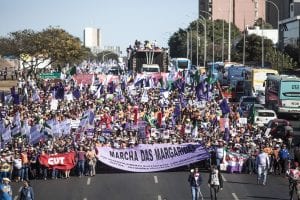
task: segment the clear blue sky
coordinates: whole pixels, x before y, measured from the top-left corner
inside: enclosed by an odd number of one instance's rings
[[[147,40],[157,40],[159,45],[166,46],[168,37],[180,27],[185,28],[192,20],[196,18],[198,10],[198,0],[0,0],[0,36],[6,36],[10,32],[26,29],[32,29],[38,31],[51,26],[57,26],[64,29],[74,36],[79,37],[82,41],[83,37],[83,29],[86,27],[97,27],[101,29],[102,35],[102,46],[112,45],[113,46],[120,46],[122,51],[125,52],[125,48],[134,43],[135,39],[142,41]]]

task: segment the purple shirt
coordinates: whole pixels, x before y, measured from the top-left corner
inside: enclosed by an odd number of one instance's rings
[[[84,161],[85,159],[85,154],[87,154],[83,151],[78,151],[77,154],[78,161]]]

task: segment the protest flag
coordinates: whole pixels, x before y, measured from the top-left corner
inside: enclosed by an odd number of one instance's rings
[[[158,112],[157,115],[157,125],[159,129],[162,125],[162,112]]]
[[[138,106],[134,106],[133,112],[134,114],[134,124],[137,125],[138,121],[138,117],[139,111],[138,110]]]
[[[198,123],[197,120],[194,126],[192,131],[192,135],[193,137],[197,137],[198,135]]]
[[[35,102],[40,101],[40,97],[37,90],[34,90],[34,92],[32,96],[32,100]]]
[[[18,104],[16,105],[20,104],[20,99],[19,94],[14,94],[13,99],[13,104]]]
[[[78,100],[80,97],[81,96],[80,91],[77,87],[76,89],[74,89],[72,93],[74,98],[76,98]]]
[[[56,89],[55,98],[58,99],[64,99],[64,87],[61,83],[60,86]]]
[[[75,75],[77,70],[76,71],[76,66],[74,66],[69,70],[68,74],[72,76]]]
[[[221,109],[223,115],[225,115],[229,113],[230,113],[230,109],[226,99],[224,98],[220,104],[219,105]]]

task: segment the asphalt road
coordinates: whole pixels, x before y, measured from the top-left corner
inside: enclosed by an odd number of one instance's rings
[[[191,199],[190,187],[187,181],[189,171],[179,171],[177,172],[143,173],[102,173],[98,174],[94,177],[85,177],[81,178],[75,177],[68,179],[46,180],[35,180],[31,182],[35,192],[36,200],[125,200],[187,200]],[[284,177],[269,175],[267,186],[256,185],[256,175],[240,174],[230,174],[224,173],[223,176],[225,180],[224,185],[224,189],[220,191],[218,199],[235,200],[243,199],[266,200],[270,199],[277,200],[288,200],[288,180]],[[207,172],[202,172],[203,180],[204,180],[201,189],[205,199],[210,199],[209,189],[207,185],[208,176]],[[12,183],[13,187],[13,200],[18,199],[18,192],[21,187],[21,183]]]

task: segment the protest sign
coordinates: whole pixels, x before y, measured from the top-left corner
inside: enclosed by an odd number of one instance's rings
[[[209,158],[209,154],[203,145],[194,143],[186,143],[184,144],[154,144],[150,145],[146,144],[141,144],[137,146],[132,148],[120,149],[108,147],[98,147],[98,152],[97,156],[100,161],[112,167],[128,171],[137,172],[148,172],[161,171],[178,167],[186,165],[200,161]]]
[[[49,155],[47,154],[41,155],[39,157],[39,163],[43,166],[50,168],[52,168],[62,170],[68,170],[72,169],[75,165],[75,152],[71,152],[67,153],[53,155]]]

